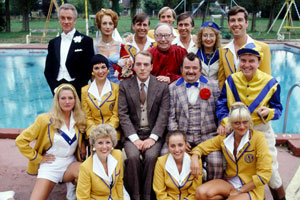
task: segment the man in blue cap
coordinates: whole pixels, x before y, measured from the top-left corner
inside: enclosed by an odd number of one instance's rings
[[[262,48],[254,43],[247,44],[237,51],[240,61],[239,63],[240,71],[229,76],[225,82],[219,98],[216,104],[216,115],[221,125],[218,128],[218,133],[223,135],[231,131],[227,129],[229,109],[232,103],[240,101],[247,105],[252,117],[254,125],[253,129],[263,132],[265,135],[269,150],[273,158],[272,171],[272,175],[269,184],[270,189],[274,199],[279,200],[285,199],[285,194],[280,175],[278,170],[277,151],[275,145],[275,137],[273,129],[272,129],[270,120],[275,120],[279,119],[282,113],[282,106],[280,102],[280,86],[276,79],[258,69],[261,61]]]

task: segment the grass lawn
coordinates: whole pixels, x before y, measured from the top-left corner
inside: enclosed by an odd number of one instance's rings
[[[18,19],[12,19],[11,22],[11,27],[12,33],[0,32],[0,43],[26,43],[26,36],[29,32],[22,32],[21,30],[22,26],[22,22]],[[261,19],[257,19],[256,28],[256,32],[250,32],[251,20],[249,21],[248,32],[253,38],[258,39],[277,39],[277,31],[279,27],[282,20],[278,20],[275,25],[272,31],[268,35],[266,29],[268,23],[268,19],[264,18],[259,18]],[[118,25],[118,30],[122,36],[125,32],[130,32],[131,23],[131,19],[128,17],[120,17]],[[40,19],[34,19],[30,21],[30,29],[44,29],[46,20],[44,17]],[[80,32],[85,33],[85,19],[79,18],[77,21],[76,27]],[[47,29],[59,29],[60,27],[57,19],[51,19]],[[202,23],[202,18],[196,18],[195,21],[195,28],[193,32],[194,35]],[[227,21],[225,18],[224,27],[225,27],[222,31],[223,39],[229,32],[227,25]],[[300,29],[292,31],[291,38],[299,38],[300,33]],[[48,33],[47,37],[45,42],[47,43],[50,39],[55,37],[57,33]],[[157,18],[151,18],[151,29],[157,24],[158,20]],[[36,38],[31,41],[34,43],[39,43],[41,39]],[[295,21],[293,26],[300,26],[300,21]],[[41,36],[43,33],[36,33],[32,34]],[[217,19],[215,22],[220,25],[220,20]],[[91,34],[90,32],[90,36],[95,37],[95,33]],[[93,25],[93,21],[90,21],[90,26]],[[287,32],[284,28],[281,32]],[[287,34],[285,37],[288,38]],[[206,20],[210,20],[209,18]]]

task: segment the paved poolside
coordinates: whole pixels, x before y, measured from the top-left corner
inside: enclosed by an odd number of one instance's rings
[[[26,168],[28,160],[19,152],[15,144],[13,139],[0,139],[0,192],[9,190],[13,190],[16,192],[15,197],[16,200],[25,200],[29,199],[32,190],[35,182],[35,177],[31,176],[26,173]],[[284,186],[287,190],[287,200],[300,200],[300,170],[299,166],[300,162],[300,157],[296,157],[291,154],[286,147],[282,147],[278,146],[278,158],[280,166],[279,170],[282,177]],[[65,195],[66,191],[65,184],[61,184],[56,186],[50,196],[49,200],[61,200],[65,199]],[[266,187],[266,200],[271,200],[272,198],[268,188]]]

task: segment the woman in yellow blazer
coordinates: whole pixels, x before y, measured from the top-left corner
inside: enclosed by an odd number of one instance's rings
[[[31,199],[46,200],[57,182],[71,182],[77,179],[80,163],[82,156],[85,156],[84,149],[81,144],[82,140],[82,134],[85,130],[86,124],[84,112],[81,108],[80,102],[75,89],[71,84],[61,84],[57,89],[54,97],[52,110],[48,113],[39,115],[33,124],[22,132],[16,139],[16,144],[22,154],[29,159],[29,162],[27,172],[32,175],[37,175],[37,179],[31,195]],[[76,199],[75,192],[75,186],[71,183],[67,183],[67,199]],[[35,145],[32,149],[30,143],[35,140],[36,141]],[[74,155],[75,153],[77,156],[77,161]]]
[[[227,167],[224,175],[224,179],[216,179],[205,183],[196,189],[196,199],[221,199],[225,198],[231,200],[264,200],[264,184],[268,183],[271,177],[272,169],[272,157],[269,152],[264,133],[250,129],[253,125],[250,113],[247,107],[242,102],[237,102],[232,104],[229,115],[229,120],[230,128],[234,131],[226,136],[217,136],[206,141],[200,144],[192,150],[192,173],[195,174],[199,173],[198,162],[199,156],[208,154],[213,151],[222,150],[223,153],[227,162]]]
[[[186,152],[186,138],[185,134],[179,131],[172,131],[167,134],[166,138],[166,142],[170,153],[167,154],[158,158],[155,168],[153,179],[153,188],[156,194],[157,200],[195,200],[195,191],[198,186],[202,184],[202,175],[196,178],[191,174],[190,169],[190,165],[191,161],[190,157]],[[201,159],[198,160],[200,167],[201,165]]]
[[[95,126],[99,124],[109,124],[115,128],[115,129],[119,127],[118,108],[119,85],[111,82],[107,79],[107,74],[109,73],[108,66],[108,61],[103,55],[97,54],[92,58],[91,62],[93,66],[92,74],[95,78],[92,83],[83,87],[81,96],[82,106],[87,116],[87,126],[86,133],[89,138],[90,133]],[[118,133],[118,140],[120,137]]]
[[[76,193],[78,200],[87,200],[91,199],[102,200],[123,200],[123,165],[122,152],[119,150],[113,150],[113,148],[117,143],[117,134],[114,128],[107,124],[102,124],[96,126],[91,132],[89,140],[94,153],[85,161],[81,164],[80,168],[77,188]]]

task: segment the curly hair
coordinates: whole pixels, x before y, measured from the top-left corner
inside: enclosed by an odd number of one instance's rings
[[[114,127],[108,124],[100,124],[93,128],[93,129],[90,134],[89,139],[91,147],[93,148],[97,139],[102,138],[104,138],[109,137],[111,140],[113,144],[113,146],[114,148],[117,144],[117,133]]]
[[[72,91],[73,94],[75,99],[75,104],[73,110],[73,117],[75,121],[75,125],[77,126],[81,133],[85,132],[86,126],[86,120],[84,111],[82,109],[81,104],[75,89],[71,84],[61,84],[58,88],[54,96],[53,101],[52,109],[49,112],[50,117],[52,122],[52,126],[53,126],[55,130],[60,129],[65,122],[65,120],[63,112],[59,104],[59,97],[62,91],[68,90]]]
[[[99,29],[101,28],[101,24],[103,16],[107,15],[110,16],[113,22],[114,26],[114,28],[117,28],[118,22],[118,17],[117,13],[110,9],[102,9],[96,13],[95,21],[98,28]]]
[[[200,28],[197,34],[196,44],[199,49],[203,48],[202,47],[202,36],[203,32],[205,29],[209,29],[213,31],[215,33],[216,37],[216,41],[214,46],[214,50],[218,49],[221,45],[221,33],[215,29],[210,27],[203,27],[205,28]]]

